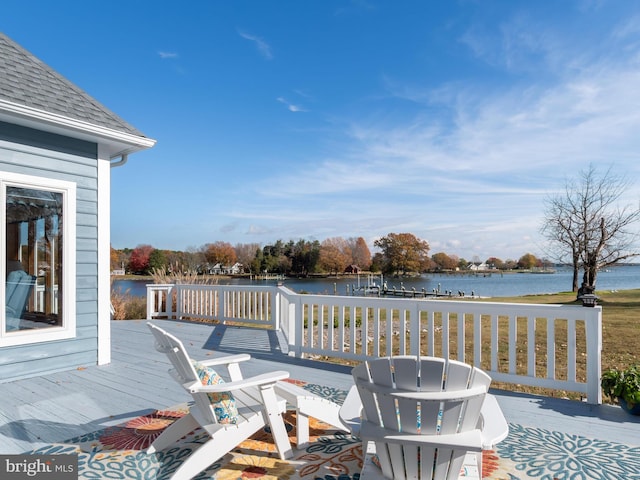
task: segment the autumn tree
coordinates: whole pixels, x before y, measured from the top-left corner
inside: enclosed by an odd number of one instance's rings
[[[511,259],[507,259],[504,263],[504,269],[507,270],[513,270],[517,268],[518,266],[517,262],[515,260]]]
[[[320,244],[319,257],[319,265],[322,270],[329,273],[338,273],[344,271],[351,261],[351,250],[347,242],[340,237],[326,239]]]
[[[518,268],[523,269],[532,269],[538,265],[539,261],[534,255],[530,253],[525,253],[518,261]]]
[[[499,258],[495,257],[490,257],[484,262],[488,265],[496,269],[500,270],[504,270],[505,268],[505,262]]]
[[[452,258],[447,254],[443,252],[439,252],[433,255],[432,255],[431,259],[434,263],[437,270],[455,270],[457,266],[457,259]]]
[[[121,268],[121,266],[119,262],[119,256],[118,251],[111,246],[110,247],[110,269],[112,270]]]
[[[351,251],[351,259],[350,263],[355,265],[365,270],[369,270],[372,260],[371,253],[366,242],[363,237],[358,237],[356,238],[350,238],[347,242]]]
[[[111,248],[111,253],[110,257],[111,267],[112,270],[117,269],[125,269],[129,264],[130,257],[132,250],[129,248],[117,249]]]
[[[382,269],[384,273],[395,273],[404,274],[410,272],[418,272],[423,270],[426,261],[428,257],[429,246],[427,242],[418,238],[410,233],[389,233],[388,235],[375,241],[374,245],[380,249],[384,259]]]
[[[131,253],[129,261],[129,270],[136,274],[145,274],[149,273],[149,258],[151,254],[154,249],[151,245],[138,245]]]
[[[237,259],[234,247],[229,243],[221,241],[216,241],[218,242],[206,244],[204,252],[205,258],[210,265],[214,265],[218,263],[225,266],[233,265]]]
[[[595,289],[598,270],[618,263],[638,255],[635,251],[637,238],[637,233],[630,228],[640,217],[640,208],[630,205],[621,205],[621,200],[629,185],[625,179],[614,175],[610,168],[601,176],[592,164],[588,169],[581,172],[577,180],[567,181],[563,192],[549,197],[546,201],[545,218],[541,229],[543,234],[549,241],[554,255],[557,260],[564,263],[569,262],[573,267],[572,290],[578,292],[579,270],[583,270],[582,286],[591,292]]]

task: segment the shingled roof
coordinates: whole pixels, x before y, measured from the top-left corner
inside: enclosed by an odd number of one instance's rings
[[[120,132],[141,137],[146,136],[104,106],[2,33],[0,33],[0,99],[19,105],[32,108]]]

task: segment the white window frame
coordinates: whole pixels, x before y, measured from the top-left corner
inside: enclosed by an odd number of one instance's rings
[[[35,329],[6,331],[6,315],[4,307],[0,310],[0,347],[22,345],[68,339],[76,337],[76,184],[72,182],[35,176],[6,172],[0,172],[0,207],[5,217],[7,187],[15,187],[37,189],[61,193],[63,198],[63,220],[62,225],[63,253],[62,284],[64,289],[61,308],[62,314],[62,325]],[[0,305],[6,306],[6,262],[3,262],[4,266],[1,270],[2,278],[0,285]],[[0,223],[0,250],[4,258],[6,252],[6,222],[4,218]]]

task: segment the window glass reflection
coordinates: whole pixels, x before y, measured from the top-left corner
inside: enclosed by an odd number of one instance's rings
[[[35,329],[61,325],[62,286],[63,240],[62,232],[63,210],[63,193],[59,192],[11,186],[6,187],[6,264],[5,325],[8,332],[19,330]]]

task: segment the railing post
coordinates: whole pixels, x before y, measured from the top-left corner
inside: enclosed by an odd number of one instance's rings
[[[170,284],[165,292],[166,297],[165,300],[165,312],[168,319],[174,318],[173,301],[173,291],[176,285]]]
[[[295,356],[302,359],[302,348],[304,340],[304,323],[302,303],[302,299],[300,295],[295,297],[293,322],[295,330],[294,335],[290,338],[294,339],[293,351]],[[291,345],[289,347],[291,350]]]
[[[296,341],[297,330],[299,330],[296,319],[296,303],[292,302],[290,297],[283,295],[283,298],[286,298],[286,302],[287,310],[286,314],[287,316],[287,341],[290,349],[291,344]]]
[[[180,285],[176,285],[174,286],[176,293],[176,319],[180,320],[183,316],[183,302],[184,288]],[[173,303],[170,297],[173,295],[168,295],[167,302]]]
[[[173,285],[171,284],[147,284],[147,298],[146,315],[148,320],[152,320],[155,315],[167,315],[167,318],[172,318],[172,311],[171,296]],[[165,306],[164,310],[161,309],[163,295],[166,295]]]
[[[587,402],[591,404],[602,404],[602,390],[600,385],[602,366],[601,368],[602,345],[602,306],[597,306],[586,309],[591,310],[585,316],[586,347],[587,349]]]
[[[271,325],[276,331],[280,330],[281,322],[281,306],[280,304],[281,294],[278,288],[269,291],[271,307]]]
[[[420,357],[421,353],[420,349],[421,343],[420,315],[421,315],[419,302],[418,304],[416,301],[415,306],[412,310],[410,321],[410,354]]]
[[[154,289],[149,287],[151,286],[146,284],[146,320],[152,320],[153,312],[153,307],[155,304],[155,297],[156,293]]]
[[[224,286],[218,291],[218,320],[224,325],[226,324],[227,310],[227,304],[228,292]]]

